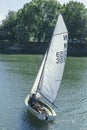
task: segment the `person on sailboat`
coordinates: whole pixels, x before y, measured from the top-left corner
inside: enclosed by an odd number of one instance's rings
[[[33,95],[30,97],[28,104],[29,103],[31,107],[34,107],[35,103],[37,102],[35,94],[31,94]]]
[[[32,108],[36,110],[38,112],[40,112],[40,107],[41,107],[36,98],[36,95],[33,93],[28,102]]]
[[[38,112],[44,114],[46,114],[46,112],[45,108],[41,106],[38,102],[36,98],[36,96],[37,95],[33,94],[32,95],[30,98],[29,102],[28,102],[32,108],[36,110]]]

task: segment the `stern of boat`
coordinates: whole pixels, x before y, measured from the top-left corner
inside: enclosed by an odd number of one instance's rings
[[[30,107],[28,103],[30,96],[29,94],[25,99],[25,103],[28,108],[29,111],[35,116],[39,119],[43,121],[54,121],[56,117],[56,113],[55,113],[54,109],[51,109],[53,108],[48,105],[38,100],[40,102],[38,103],[44,104],[42,105],[48,108],[45,108],[48,114],[47,115],[45,114],[41,114],[36,111]]]

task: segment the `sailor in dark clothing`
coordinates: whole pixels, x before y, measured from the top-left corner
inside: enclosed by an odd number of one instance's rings
[[[40,113],[41,107],[41,106],[38,102],[36,98],[36,95],[34,94],[33,93],[29,100],[29,102],[28,102],[33,109]]]
[[[41,114],[42,112],[42,114],[45,113],[45,109],[40,105],[36,98],[36,96],[37,95],[33,94],[32,95],[30,98],[28,103],[29,103],[32,108]]]
[[[34,107],[35,106],[35,102],[36,104],[37,102],[35,95],[36,94],[32,94],[32,96],[30,98],[29,103],[31,107]]]

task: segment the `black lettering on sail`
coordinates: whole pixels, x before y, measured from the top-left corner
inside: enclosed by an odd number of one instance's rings
[[[66,60],[67,51],[66,50],[64,51],[56,52],[56,64],[60,63],[64,63]]]
[[[68,48],[67,47],[67,44],[65,42],[64,44],[64,49]]]
[[[67,40],[68,38],[68,36],[67,35],[63,35],[63,40]]]

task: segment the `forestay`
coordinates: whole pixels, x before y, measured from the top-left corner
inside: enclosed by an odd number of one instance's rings
[[[46,55],[45,53],[45,57],[43,61],[38,74],[32,90],[33,90],[32,92],[38,91],[40,94],[41,95],[51,102],[52,103],[54,103],[55,97],[56,99],[57,94],[62,78],[65,64],[67,52],[67,46],[68,34],[65,24],[61,15],[59,15],[54,31],[51,41],[49,49],[47,53]]]
[[[44,66],[47,55],[47,51],[46,53],[43,60],[39,70],[35,81],[31,91],[32,94],[37,92],[37,97],[40,97],[40,95],[37,91],[37,90],[40,80]]]

